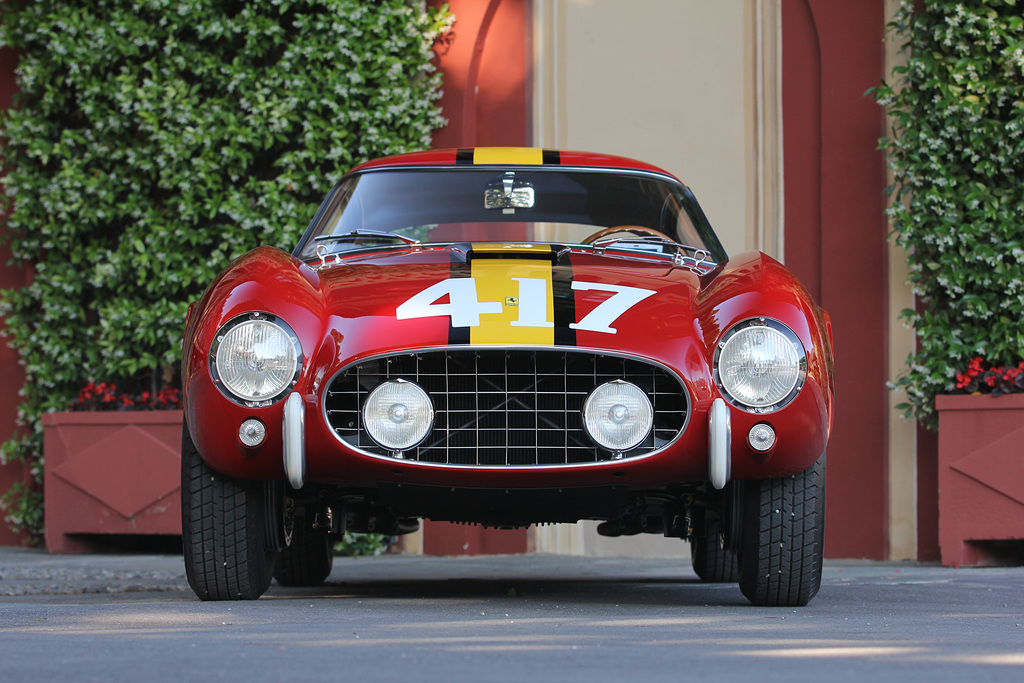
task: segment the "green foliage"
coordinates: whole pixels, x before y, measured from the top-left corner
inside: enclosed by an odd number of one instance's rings
[[[902,315],[915,328],[919,346],[895,386],[907,392],[906,414],[935,426],[934,396],[956,391],[956,372],[965,370],[971,358],[982,357],[994,365],[1016,365],[1024,356],[1024,168],[1024,18],[1016,0],[926,0],[919,12],[912,0],[905,0],[890,27],[905,43],[907,66],[894,69],[899,82],[873,90],[894,120],[894,135],[881,141],[895,175],[894,199],[889,210],[897,242],[907,249],[911,283],[920,303],[917,311],[905,310]]]
[[[18,481],[5,493],[0,498],[0,505],[6,513],[4,519],[11,530],[18,534],[25,533],[31,535],[37,533],[43,526],[43,498],[42,493]]]
[[[87,381],[109,382],[155,393],[176,379],[184,315],[188,305],[230,260],[262,243],[290,248],[311,218],[322,196],[346,169],[367,158],[425,148],[443,120],[435,103],[440,96],[440,77],[430,63],[432,42],[454,21],[446,9],[429,9],[414,0],[270,0],[263,2],[231,0],[0,0],[0,44],[17,49],[19,93],[15,106],[0,117],[8,240],[16,263],[32,269],[31,284],[2,292],[0,306],[10,343],[19,352],[26,374],[21,417],[29,436],[5,443],[2,457],[38,462],[41,457],[40,413],[66,409]]]
[[[379,534],[369,533],[355,533],[345,532],[341,540],[334,544],[334,554],[344,556],[371,556],[383,554],[388,548],[391,537]]]

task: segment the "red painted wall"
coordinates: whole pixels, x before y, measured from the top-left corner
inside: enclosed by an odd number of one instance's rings
[[[938,433],[919,426],[917,432],[917,528],[918,560],[926,562],[941,560],[939,541],[939,475],[938,452]]]
[[[835,339],[836,405],[834,428],[829,445],[826,553],[828,557],[863,557],[883,560],[888,555],[887,408],[887,224],[884,214],[884,156],[876,150],[878,138],[884,134],[884,113],[864,92],[879,83],[884,70],[884,0],[783,0],[783,90],[786,262],[807,285],[832,318]]]
[[[530,107],[532,103],[532,8],[529,0],[446,0],[457,22],[443,47],[437,64],[444,75],[444,96],[440,103],[449,124],[434,135],[433,142],[436,148],[478,146],[524,146],[530,144]],[[432,0],[432,4],[441,4],[439,0]]]

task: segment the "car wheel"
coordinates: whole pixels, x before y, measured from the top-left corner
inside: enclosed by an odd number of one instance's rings
[[[762,606],[804,606],[818,592],[822,573],[825,508],[825,458],[824,454],[813,466],[800,473],[782,478],[744,483],[743,492],[742,535],[740,550],[740,589],[752,604]]]
[[[719,522],[715,521],[706,523],[705,536],[691,538],[691,558],[694,570],[702,581],[710,583],[733,583],[739,581],[739,568],[737,554],[724,546],[724,537]]]
[[[281,549],[275,565],[274,578],[283,586],[305,587],[321,585],[330,573],[333,565],[333,556],[331,538],[326,532],[311,528],[311,517],[313,510],[307,510],[305,518],[298,518],[292,533],[290,545]]]
[[[187,581],[201,600],[249,600],[259,598],[270,586],[275,555],[274,538],[279,535],[270,529],[267,519],[283,508],[276,499],[281,487],[276,482],[248,481],[226,476],[210,468],[195,449],[186,424],[183,429],[182,446],[182,539]]]

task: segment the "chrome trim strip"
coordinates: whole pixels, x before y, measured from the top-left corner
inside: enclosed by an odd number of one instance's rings
[[[691,419],[694,405],[686,384],[672,368],[658,361],[644,357],[600,349],[559,346],[499,345],[446,345],[403,350],[366,356],[352,361],[343,366],[329,378],[320,397],[320,408],[321,418],[327,429],[342,446],[358,454],[394,464],[399,463],[403,466],[416,466],[434,469],[449,469],[465,471],[477,471],[481,470],[526,472],[539,470],[570,469],[603,466],[622,466],[628,462],[639,462],[662,453],[673,446],[687,430]],[[595,462],[522,465],[469,465],[426,462],[407,459],[399,459],[370,452],[355,447],[345,441],[332,426],[327,414],[326,401],[327,395],[336,378],[348,369],[360,364],[396,356],[413,355],[421,353],[458,351],[463,352],[473,350],[532,351],[549,351],[608,356],[646,363],[661,369],[677,380],[683,390],[686,407],[686,416],[682,426],[674,438],[660,448],[645,454],[622,459]]]
[[[294,489],[301,489],[304,484],[306,462],[305,451],[304,405],[299,392],[292,392],[284,403],[283,432],[283,462],[286,475],[289,482]]]

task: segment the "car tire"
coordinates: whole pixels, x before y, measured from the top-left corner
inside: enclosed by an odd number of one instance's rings
[[[281,508],[274,504],[273,495],[281,489],[268,482],[241,480],[216,472],[200,456],[185,424],[182,439],[182,540],[187,581],[201,600],[252,600],[260,597],[270,585],[276,552],[268,528],[268,513]]]
[[[724,546],[724,538],[719,522],[715,521],[706,523],[705,536],[691,538],[691,558],[694,571],[703,582],[710,583],[736,583],[739,579],[739,567],[737,554]]]
[[[310,515],[312,511],[308,510],[305,518],[296,519],[296,523],[292,533],[290,545],[281,549],[275,565],[274,578],[280,585],[294,587],[308,587],[321,585],[330,574],[333,563],[333,552],[331,536],[324,531],[318,531],[310,528]]]
[[[795,475],[771,480],[745,482],[743,489],[742,534],[740,550],[740,589],[751,603],[760,606],[804,606],[819,591],[822,571],[825,510],[825,456],[823,455],[813,466]]]

